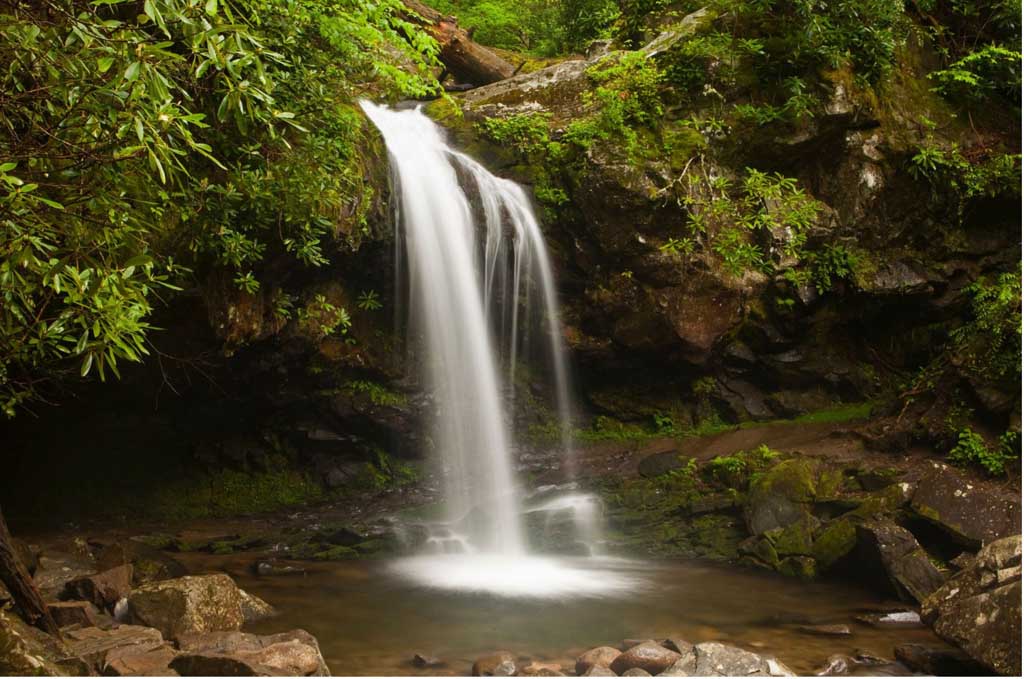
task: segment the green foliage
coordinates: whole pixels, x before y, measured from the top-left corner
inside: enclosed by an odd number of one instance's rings
[[[383,305],[380,300],[378,293],[372,289],[361,293],[358,298],[357,303],[358,308],[365,311],[374,311],[382,309]]]
[[[346,334],[351,325],[351,320],[346,310],[333,304],[323,294],[317,294],[303,307],[298,310],[297,315],[300,330],[317,341],[334,334]]]
[[[445,14],[457,16],[459,25],[472,31],[473,39],[484,45],[542,56],[551,56],[584,50],[590,41],[610,35],[611,26],[620,12],[615,0],[527,0],[521,3],[510,0],[431,0],[428,4]]]
[[[355,380],[347,383],[346,388],[352,391],[367,394],[374,405],[380,406],[399,407],[403,406],[407,403],[407,399],[405,395],[392,391],[381,385],[373,382],[362,380]]]
[[[727,272],[738,277],[749,271],[770,272],[774,267],[770,256],[757,241],[756,234],[786,234],[779,254],[799,258],[803,256],[807,232],[816,220],[820,205],[799,187],[796,180],[777,173],[769,174],[748,167],[740,187],[727,177],[711,175],[702,170],[681,175],[677,188],[679,205],[688,211],[687,235],[662,250],[678,253],[713,252]]]
[[[989,45],[974,51],[953,62],[946,68],[935,71],[928,76],[935,84],[934,90],[951,99],[978,102],[997,96],[1019,103],[1021,84],[1021,52],[996,45]]]
[[[430,73],[438,49],[435,42],[401,18],[399,0],[296,0],[286,3],[263,0],[161,0],[79,3],[72,0],[14,1],[0,7],[0,86],[6,97],[0,113],[0,379],[0,399],[7,414],[66,375],[116,372],[120,361],[138,361],[145,352],[147,318],[161,293],[171,293],[191,268],[225,267],[241,291],[257,292],[263,259],[288,255],[308,266],[326,263],[325,243],[364,219],[370,195],[358,149],[366,128],[352,97],[371,87],[386,96],[421,96],[437,88]],[[339,215],[353,215],[351,224],[339,222]],[[354,243],[359,234],[351,229],[345,236]]]
[[[503,118],[495,117],[486,119],[478,124],[478,128],[486,137],[500,145],[513,148],[521,154],[526,155],[544,151],[550,141],[548,127],[549,113],[539,113],[528,113],[516,114]]]
[[[596,88],[584,93],[584,101],[596,109],[596,113],[588,118],[572,121],[566,131],[566,141],[586,149],[597,141],[624,145],[627,155],[634,157],[641,151],[636,128],[641,127],[652,129],[658,124],[663,113],[660,90],[663,75],[655,63],[640,52],[627,52],[606,56],[586,72]]]
[[[376,462],[368,462],[364,465],[364,469],[355,482],[354,487],[361,489],[368,488],[375,491],[382,491],[407,485],[416,481],[419,475],[415,468],[403,462],[396,460],[384,451],[376,450]]]
[[[1021,337],[1021,269],[1019,264],[1017,269],[991,278],[982,278],[969,285],[966,290],[971,299],[972,319],[951,333],[952,350],[963,367],[978,377],[990,380],[1014,383],[1020,383],[1022,346]]]
[[[990,475],[997,476],[1005,474],[1007,469],[1007,464],[1019,457],[1020,442],[1018,433],[1009,431],[1003,434],[994,446],[990,446],[980,434],[967,427],[959,432],[957,443],[948,455],[948,459],[954,464],[965,466],[975,464],[981,467]]]
[[[822,294],[833,288],[837,280],[847,280],[852,279],[860,264],[858,256],[842,245],[828,244],[820,250],[811,254],[809,258],[812,268],[811,279],[818,293]]]

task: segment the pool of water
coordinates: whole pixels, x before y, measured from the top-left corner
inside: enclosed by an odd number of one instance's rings
[[[250,631],[268,633],[300,627],[314,634],[334,675],[466,674],[476,656],[502,649],[533,659],[569,663],[581,652],[597,645],[619,645],[623,639],[677,637],[693,642],[717,640],[774,655],[799,673],[813,673],[831,654],[864,651],[891,659],[894,646],[905,643],[943,644],[931,631],[923,627],[878,629],[855,621],[853,617],[866,612],[901,609],[900,602],[884,599],[857,585],[832,582],[807,583],[764,572],[698,561],[670,560],[651,562],[562,560],[562,565],[588,574],[588,578],[614,578],[618,585],[603,592],[554,592],[542,597],[502,596],[472,586],[467,592],[432,586],[406,577],[408,563],[400,560],[297,564],[306,569],[306,575],[254,576],[249,569],[255,558],[194,556],[190,565],[196,571],[226,570],[247,590],[269,601],[281,614],[253,625]],[[798,629],[803,624],[848,623],[853,634],[842,637],[814,636]],[[446,660],[444,667],[419,670],[410,661],[416,652]],[[445,582],[469,575],[438,574]],[[487,573],[472,573],[472,581],[486,580]]]

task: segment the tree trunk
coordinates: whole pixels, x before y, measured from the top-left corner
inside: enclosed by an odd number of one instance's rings
[[[447,71],[460,81],[474,85],[485,85],[511,77],[515,70],[514,66],[493,52],[473,41],[469,33],[458,26],[454,18],[448,17],[416,0],[402,0],[411,12],[406,19],[423,27],[440,45],[439,59],[445,66]]]
[[[10,592],[16,605],[22,616],[27,622],[59,638],[61,637],[59,629],[56,624],[26,568],[19,558],[1,510],[0,511],[0,579]]]

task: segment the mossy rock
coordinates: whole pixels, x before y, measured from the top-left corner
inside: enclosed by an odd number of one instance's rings
[[[856,531],[854,523],[847,519],[838,519],[825,527],[815,539],[811,553],[822,570],[826,570],[853,550],[857,542]]]
[[[812,557],[806,556],[792,556],[782,559],[778,566],[778,571],[786,576],[797,577],[806,580],[814,579],[817,575],[817,566],[816,562]]]
[[[315,560],[325,561],[346,560],[359,558],[359,554],[355,549],[341,546],[334,546],[330,548],[313,554],[311,558]]]
[[[778,553],[770,540],[764,537],[751,537],[744,541],[739,546],[739,552],[743,557],[744,561],[751,562],[758,566],[763,567],[777,568],[780,561]]]
[[[908,505],[913,494],[913,487],[907,483],[896,483],[872,494],[865,498],[857,508],[847,514],[852,517],[867,519],[892,513],[899,510]]]
[[[770,541],[779,556],[808,556],[812,554],[813,538],[813,533],[819,522],[813,517],[808,515],[784,528],[778,529],[765,533],[765,537]]]
[[[772,530],[786,527],[809,516],[809,504],[815,497],[818,465],[815,461],[803,458],[796,458],[784,461],[765,472],[756,476],[751,480],[750,489],[745,510],[745,516],[750,532],[755,535],[760,535]]]
[[[717,514],[710,514],[696,519],[690,524],[690,528],[687,532],[687,537],[692,549],[696,554],[710,558],[725,559],[735,559],[739,554],[739,546],[746,536],[742,528],[733,517]]]

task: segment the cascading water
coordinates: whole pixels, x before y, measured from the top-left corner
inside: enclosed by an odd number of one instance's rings
[[[523,532],[520,494],[516,484],[502,396],[505,385],[512,396],[518,364],[527,353],[531,328],[546,325],[546,353],[553,373],[564,444],[571,466],[569,377],[558,322],[554,280],[544,238],[525,191],[514,182],[493,176],[481,164],[449,147],[440,128],[417,109],[398,111],[363,101],[363,109],[383,135],[390,156],[400,224],[404,238],[414,320],[423,337],[421,357],[425,378],[440,405],[435,424],[435,444],[441,453],[448,522],[431,540],[437,554],[401,560],[395,568],[403,575],[430,586],[514,595],[594,594],[632,586],[630,579],[589,564],[529,555]],[[575,496],[571,502],[553,503],[553,510],[580,509],[580,539],[596,542],[595,506]],[[476,211],[464,185],[474,190],[480,207]],[[503,347],[508,363],[499,359]]]

